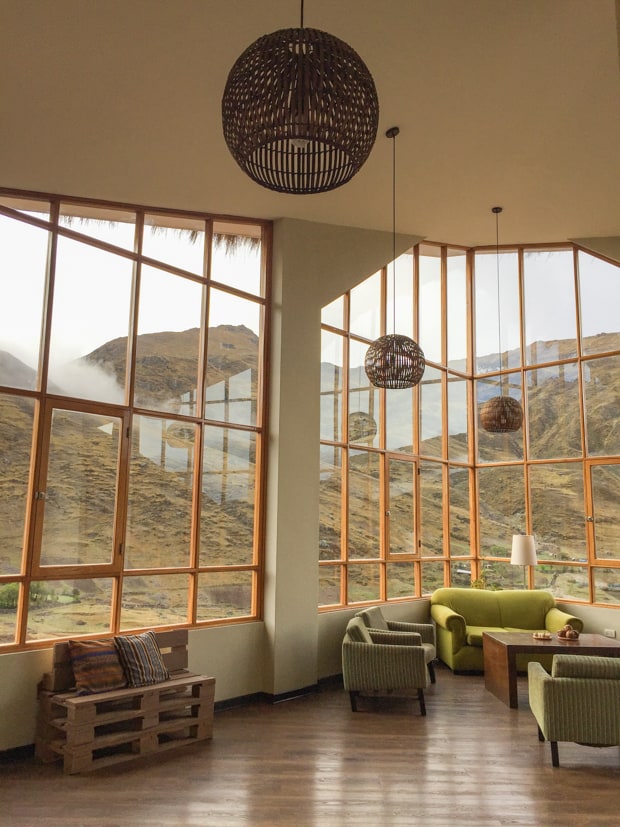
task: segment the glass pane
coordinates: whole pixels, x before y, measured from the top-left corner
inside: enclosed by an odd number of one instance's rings
[[[46,231],[25,224],[20,221],[0,216],[0,351],[4,351],[0,360],[0,385],[34,390],[37,386],[43,305],[49,235]]]
[[[213,427],[204,427],[202,505],[200,529],[200,565],[248,565],[254,563],[254,541],[256,478],[256,433]]]
[[[493,590],[508,589],[523,589],[527,587],[526,584],[527,571],[525,571],[523,566],[512,565],[508,562],[496,561],[484,561],[482,568],[482,579],[485,588]]]
[[[136,217],[134,212],[110,208],[90,207],[83,205],[61,204],[60,208],[59,225],[73,231],[122,248],[133,251],[135,244],[135,227]]]
[[[17,635],[17,607],[19,602],[20,592],[20,584],[16,582],[0,583],[0,644],[10,644],[15,642]]]
[[[525,501],[523,467],[518,465],[515,466],[502,466],[478,469],[480,556],[485,557],[509,557],[511,553],[512,535],[524,530]]]
[[[578,257],[581,314],[582,350],[585,355],[619,349],[617,334],[620,330],[620,321],[618,317],[617,309],[620,305],[620,267],[580,251]]]
[[[423,595],[428,595],[437,589],[447,585],[444,581],[445,575],[445,568],[443,562],[422,561],[421,565],[422,579],[421,591]]]
[[[516,431],[506,433],[488,432],[480,424],[480,412],[484,404],[494,397],[501,396],[510,396],[523,405],[520,374],[511,374],[502,377],[501,382],[496,378],[492,379],[479,380],[475,382],[476,403],[478,414],[477,432],[478,438],[478,458],[480,463],[523,459],[523,427]]]
[[[584,567],[540,564],[533,568],[535,589],[544,589],[548,591],[557,599],[588,601],[590,593],[589,588],[588,569]]]
[[[338,560],[341,556],[341,535],[342,489],[342,449],[329,446],[321,446],[320,482],[319,495],[319,560]]]
[[[421,539],[420,552],[422,556],[443,556],[443,467],[440,463],[420,462],[420,474],[418,479],[420,488],[420,525]]]
[[[441,363],[442,357],[441,337],[442,333],[441,300],[441,261],[439,248],[422,247],[419,259],[419,343],[427,361]]]
[[[341,586],[342,568],[339,566],[319,566],[319,606],[341,605]]]
[[[508,368],[520,366],[520,311],[518,268],[518,258],[516,252],[500,252],[498,262],[495,251],[484,251],[475,254],[475,325],[476,374],[482,374]]]
[[[455,250],[448,250],[447,265],[447,333],[448,367],[466,373],[467,365],[467,257],[464,252]]]
[[[448,455],[451,460],[468,461],[468,408],[467,403],[468,381],[457,379],[448,375]]]
[[[349,559],[378,559],[380,555],[380,459],[378,455],[362,451],[351,451],[349,459],[349,514],[348,555]]]
[[[252,599],[254,575],[252,571],[232,571],[230,572],[212,572],[200,574],[198,578],[197,611],[197,621],[203,621],[225,618],[243,617],[252,616]]]
[[[191,524],[195,431],[192,426],[179,428],[179,421],[135,415],[133,422],[129,482],[125,564],[125,569],[149,569],[188,566],[190,562]]]
[[[26,512],[33,432],[34,412],[34,400],[0,394],[0,462],[2,466],[2,472],[0,476],[0,575],[15,574],[21,572]]]
[[[414,297],[413,292],[414,285],[413,274],[413,257],[411,250],[397,258],[394,270],[394,263],[390,262],[388,266],[387,285],[386,333],[397,333],[412,338],[414,329],[413,320]],[[396,306],[394,306],[394,285],[396,290]]]
[[[69,239],[60,237],[58,244],[50,350],[50,374],[48,384],[48,391],[71,396],[121,404],[125,402],[125,384],[127,365],[127,341],[130,314],[133,266],[130,260]]]
[[[321,425],[320,433],[321,439],[336,441],[341,439],[343,379],[344,349],[345,341],[343,337],[323,330],[321,336],[321,395],[320,399]],[[351,430],[355,436],[358,424],[350,419],[349,428],[351,440]]]
[[[453,587],[470,588],[472,579],[471,568],[471,563],[468,561],[459,561],[450,563],[450,576],[451,580],[450,585]]]
[[[386,432],[385,437],[387,450],[409,454],[413,454],[414,430],[414,389],[387,389],[386,394]]]
[[[261,255],[261,230],[260,226],[221,224],[216,222],[213,227],[214,239],[212,252],[211,275],[213,280],[255,295],[261,295],[262,270]]]
[[[342,329],[344,328],[344,296],[340,296],[329,304],[322,308],[321,315],[321,322],[323,324]]]
[[[380,601],[380,566],[377,562],[371,564],[350,564],[348,567],[348,591],[347,602],[350,604],[360,602]]]
[[[620,560],[620,525],[617,519],[618,502],[620,501],[620,464],[591,465],[592,496],[594,504],[595,555],[597,559],[607,559]]]
[[[467,468],[451,467],[449,471],[449,494],[450,552],[451,556],[462,555],[469,555],[473,553],[473,549],[471,541],[469,472]]]
[[[620,357],[613,356],[605,358],[595,359],[582,363],[587,441],[587,451],[589,455],[620,455],[620,429],[611,425],[616,422],[618,410],[618,389],[620,382]]]
[[[419,385],[420,391],[420,455],[442,457],[442,371],[431,367],[427,366],[423,377]]]
[[[578,378],[578,368],[576,364],[562,364],[526,372],[529,449],[530,459],[581,456],[581,433],[580,396]]]
[[[592,568],[594,580],[594,602],[599,603],[613,604],[617,605],[620,604],[620,568],[597,568]]]
[[[414,565],[411,561],[401,563],[387,563],[386,568],[387,590],[387,599],[394,599],[414,596],[415,592],[415,582]]]
[[[389,471],[389,500],[389,554],[412,554],[416,552],[414,532],[415,516],[415,491],[416,465],[413,463],[390,460],[388,465]]]
[[[379,415],[379,390],[371,385],[364,369],[364,359],[368,346],[355,340],[350,340],[349,371],[349,442],[361,443],[370,446],[377,447],[379,443],[378,423]]]
[[[216,290],[211,290],[209,296],[209,333],[206,384],[206,401],[205,416],[209,419],[248,425],[256,425],[258,393],[261,321],[261,307],[256,303]]]
[[[135,405],[167,412],[195,414],[195,395],[197,384],[203,287],[199,284],[173,274],[145,266],[142,270],[138,330],[136,349]]]
[[[145,217],[142,252],[147,257],[199,275],[203,275],[205,260],[205,221],[200,219],[193,219],[181,216],[162,216],[148,213]]]
[[[83,565],[87,566],[110,563],[114,553],[114,528],[119,449],[122,419],[81,412],[57,409],[52,412],[41,550],[41,566]]]
[[[31,641],[61,637],[69,637],[87,634],[108,633],[111,628],[111,616],[113,581],[109,577],[96,579],[58,580],[31,583],[28,598],[27,640]]]
[[[572,250],[524,252],[524,296],[526,364],[537,364],[576,357],[576,319],[574,270]]]
[[[371,340],[378,338],[381,334],[381,273],[378,272],[355,287],[350,292],[350,332]]]
[[[125,575],[123,579],[120,626],[122,631],[126,630],[188,623],[188,598],[190,577],[185,574],[164,575],[134,576]]]
[[[575,561],[586,562],[587,556],[584,511],[583,471],[581,463],[559,463],[530,466],[530,488],[532,523],[533,532],[536,536],[538,560],[549,559],[561,561]]]

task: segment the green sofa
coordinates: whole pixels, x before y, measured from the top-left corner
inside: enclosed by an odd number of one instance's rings
[[[549,592],[537,590],[517,590],[495,591],[466,588],[440,588],[431,595],[431,616],[436,625],[437,657],[455,672],[483,671],[482,635],[484,631],[543,631],[556,632],[568,623],[579,632],[584,628],[582,620],[567,613],[558,608],[553,597]],[[527,662],[535,660],[550,668],[552,656],[518,655],[517,666],[520,671],[527,671]]]

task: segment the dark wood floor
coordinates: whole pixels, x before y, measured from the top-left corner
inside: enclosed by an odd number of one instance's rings
[[[82,776],[64,776],[59,764],[41,766],[33,758],[0,760],[0,824],[15,827],[92,827],[251,826],[392,827],[423,825],[494,827],[513,825],[601,827],[620,824],[620,749],[560,744],[560,769],[552,769],[548,744],[538,743],[535,722],[528,708],[526,678],[519,678],[519,710],[511,710],[485,690],[482,676],[453,676],[446,668],[437,669],[437,683],[427,691],[427,718],[421,718],[414,700],[390,699],[360,702],[360,713],[351,713],[347,694],[334,684],[308,696],[273,705],[255,704],[216,712],[214,741]]]

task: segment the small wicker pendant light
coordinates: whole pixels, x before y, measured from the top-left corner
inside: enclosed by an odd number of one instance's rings
[[[480,423],[483,429],[491,433],[504,433],[518,431],[521,427],[523,419],[523,412],[519,401],[509,396],[499,395],[489,399],[480,409]],[[499,344],[498,349],[499,368],[501,371],[501,315],[499,295],[499,245],[498,218],[503,208],[493,206],[492,210],[496,218],[496,251],[497,285],[498,329]]]
[[[301,28],[279,30],[261,37],[249,46],[237,60],[229,73],[222,100],[222,118],[224,137],[229,150],[243,171],[258,184],[278,192],[294,194],[322,193],[339,187],[348,182],[363,166],[375,142],[378,124],[379,105],[374,81],[368,69],[357,53],[345,42],[330,34],[316,29],[303,28],[303,0],[301,0]]]
[[[425,360],[423,352],[416,342],[406,336],[394,333],[377,338],[370,346],[365,357],[365,371],[372,385],[379,388],[398,389],[410,388],[418,384],[422,377],[425,369]],[[395,140],[400,131],[398,127],[391,127],[385,135],[393,140],[393,281],[394,323],[395,328],[396,285],[395,280],[396,258],[396,230],[395,189],[396,181]]]

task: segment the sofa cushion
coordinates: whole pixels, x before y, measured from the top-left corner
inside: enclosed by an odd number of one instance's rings
[[[115,642],[129,687],[138,687],[156,684],[169,679],[169,673],[162,658],[154,631],[149,631],[138,635],[131,635],[115,637]]]
[[[431,604],[439,603],[446,606],[464,617],[468,626],[493,627],[499,628],[503,626],[496,592],[467,588],[440,588],[431,595]]]
[[[545,630],[545,619],[547,612],[555,606],[555,601],[552,595],[545,591],[530,590],[524,591],[519,590],[513,591],[508,590],[497,593],[497,597],[501,621],[499,625],[508,628],[527,630]]]
[[[347,624],[346,632],[350,640],[355,642],[368,643],[372,644],[373,642],[372,638],[362,619],[358,617],[352,617]]]
[[[356,617],[361,617],[367,627],[385,631],[389,631],[389,626],[383,615],[382,610],[378,607],[370,607],[357,613],[356,612]]]
[[[552,677],[600,679],[611,679],[620,680],[620,658],[596,656],[576,655],[570,654],[564,655],[560,654],[553,657],[552,670]]]
[[[102,640],[68,640],[68,646],[77,694],[82,695],[108,691],[126,687],[127,683],[113,638]]]
[[[482,638],[483,632],[502,632],[507,631],[502,627],[474,626],[468,625],[466,631],[466,641],[468,645],[480,647],[483,645]]]

